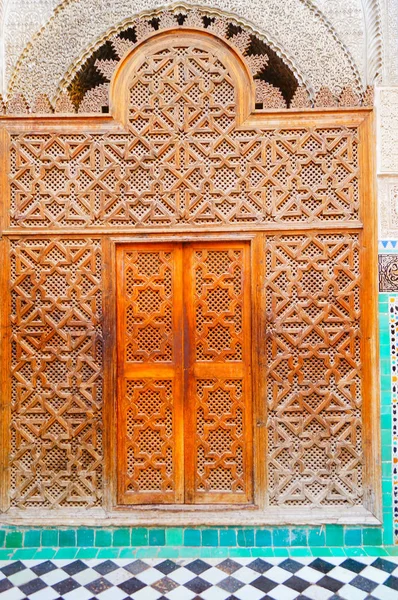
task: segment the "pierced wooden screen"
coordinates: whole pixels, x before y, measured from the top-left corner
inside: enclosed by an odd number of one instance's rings
[[[10,149],[11,227],[33,228],[136,227],[251,225],[305,223],[319,224],[332,221],[352,222],[358,220],[359,206],[358,128],[343,126],[268,126],[266,130],[244,124],[238,127],[239,111],[236,76],[222,46],[211,48],[192,38],[185,39],[179,31],[179,41],[172,40],[164,47],[144,50],[129,85],[126,131],[99,133],[81,132],[21,133],[12,135]]]
[[[12,396],[11,453],[11,501],[13,506],[28,507],[64,507],[101,505],[103,460],[102,439],[102,341],[101,242],[96,239],[36,239],[11,241]]]
[[[266,263],[267,269],[266,302],[268,321],[267,350],[269,484],[270,503],[281,505],[336,505],[361,503],[363,491],[362,482],[363,467],[362,424],[360,305],[360,246],[358,233],[325,233],[313,234],[304,233],[295,235],[284,234],[268,237],[266,245]]]
[[[118,414],[118,477],[119,501],[123,503],[234,502],[244,503],[251,500],[252,486],[250,331],[250,277],[248,247],[244,244],[217,244],[178,245],[151,244],[123,247],[118,250],[118,369],[119,391]]]

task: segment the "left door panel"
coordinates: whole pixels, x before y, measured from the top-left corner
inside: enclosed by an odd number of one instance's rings
[[[183,336],[182,293],[182,247],[178,244],[150,244],[119,245],[117,252],[117,350],[118,373],[117,456],[118,504],[143,504],[182,503],[184,499],[184,446],[183,439],[184,423],[182,399],[183,386],[182,359]]]

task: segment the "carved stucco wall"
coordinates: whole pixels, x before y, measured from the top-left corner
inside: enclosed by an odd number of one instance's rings
[[[249,15],[248,20],[260,24],[261,20],[265,25],[264,31],[268,32],[266,19],[273,15],[278,22],[278,32],[285,28],[284,38],[295,31],[295,12],[299,12],[304,19],[310,5],[320,10],[353,58],[364,83],[372,83],[379,70],[382,52],[384,56],[384,83],[391,85],[398,82],[398,0],[311,0],[295,0],[293,10],[290,2],[278,2],[274,0],[263,2],[257,0],[247,3],[242,0],[219,0],[218,5],[224,10],[234,12],[238,15]],[[68,32],[69,41],[75,46],[72,36],[70,16],[74,18],[76,28],[87,29],[93,19],[99,21],[105,15],[104,30],[107,23],[116,23],[122,9],[129,12],[130,16],[140,11],[139,5],[131,0],[85,0],[84,12],[76,10],[81,4],[80,0],[0,0],[0,93],[4,93],[21,54],[26,46],[31,43],[35,46],[40,38],[37,34],[41,28],[45,28],[50,19],[64,24],[61,39]],[[301,43],[312,26],[312,19],[309,19],[300,36],[294,35],[296,43]],[[51,60],[53,64],[62,59],[65,54],[57,55],[53,52]],[[27,57],[28,66],[33,68],[32,57],[28,52]],[[291,20],[286,21],[283,16],[290,11]],[[329,64],[328,71],[333,70],[333,65]],[[155,1],[154,6],[162,3]]]
[[[363,80],[365,79],[366,68],[365,45],[365,26],[361,0],[351,0],[347,3],[340,0],[317,0],[313,3],[318,7],[333,26],[336,32],[341,40],[349,50],[357,66]]]
[[[20,55],[25,47],[32,39],[35,33],[47,23],[60,0],[0,0],[0,56],[1,60],[0,67],[0,79],[3,94],[7,88],[7,83]]]
[[[367,67],[365,22],[372,19],[364,18],[362,3],[368,4],[365,15],[373,13],[378,0],[309,0],[268,0],[264,2],[257,0],[204,0],[206,4],[237,15],[256,25],[266,38],[280,46],[281,51],[294,58],[298,68],[315,89],[325,84],[335,91],[353,81],[353,71],[349,56],[355,61],[363,83],[367,80]],[[164,6],[161,0],[153,0],[149,3],[139,0],[4,0],[3,15],[4,64],[3,93],[7,84],[12,80],[14,92],[23,89],[28,96],[32,93],[33,81],[42,87],[44,85],[50,96],[54,94],[55,78],[59,80],[67,67],[98,37],[113,25],[144,10]],[[24,58],[15,75],[15,67],[24,48]],[[65,31],[68,35],[68,43],[65,45]],[[28,41],[32,46],[26,51]]]
[[[393,85],[398,85],[398,0],[387,0],[385,8],[384,23],[386,20],[387,26],[386,36],[387,40],[386,47],[385,74],[384,79],[386,84]]]
[[[377,160],[379,211],[379,221],[380,239],[398,239],[398,86],[394,87],[382,87],[377,89],[376,98],[377,122]]]

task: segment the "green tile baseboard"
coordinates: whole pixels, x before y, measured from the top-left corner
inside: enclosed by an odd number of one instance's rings
[[[386,543],[382,537],[389,533],[385,527],[352,527],[340,525],[327,525],[319,527],[291,527],[251,528],[242,527],[212,528],[87,528],[53,528],[49,529],[35,528],[6,527],[0,530],[0,549],[59,548],[117,548],[164,547],[174,548],[178,547],[217,548],[284,548],[311,547],[315,548],[326,547],[381,546]]]

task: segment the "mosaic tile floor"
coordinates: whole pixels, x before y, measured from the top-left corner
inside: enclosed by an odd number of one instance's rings
[[[398,558],[387,558],[361,557],[357,558],[316,558],[284,559],[278,558],[260,559],[187,559],[165,560],[158,559],[134,560],[102,560],[98,559],[82,560],[48,560],[0,561],[0,600],[214,600],[336,600],[340,598],[350,600],[374,599],[383,600],[398,600]]]

